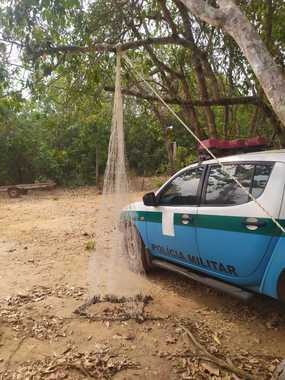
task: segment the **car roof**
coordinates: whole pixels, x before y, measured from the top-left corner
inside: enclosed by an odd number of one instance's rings
[[[280,162],[284,162],[285,164],[285,149],[280,149],[282,150],[272,150],[256,152],[235,155],[223,157],[218,158],[220,162],[224,163],[228,162],[243,161],[259,161]],[[211,160],[202,161],[201,164],[210,164],[218,162],[214,159],[209,159]]]
[[[285,149],[278,150],[270,150],[266,151],[254,152],[223,157],[218,158],[219,162],[224,163],[231,162],[250,161],[265,162],[263,161],[274,162],[280,162],[285,163]],[[218,162],[214,159],[209,159],[211,160],[199,161],[194,162],[188,166],[181,169],[177,172],[171,178],[178,175],[189,168],[189,169],[201,165],[215,164]]]

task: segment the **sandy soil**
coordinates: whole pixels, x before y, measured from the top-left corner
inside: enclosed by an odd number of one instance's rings
[[[142,379],[230,379],[247,378],[244,373],[239,374],[223,368],[206,358],[207,354],[197,347],[185,332],[185,326],[210,354],[258,379],[269,379],[275,367],[285,355],[285,308],[276,301],[258,296],[248,305],[191,281],[164,271],[155,271],[146,280],[148,292],[154,300],[143,299],[131,304],[127,302],[115,303],[105,300],[101,303],[85,304],[94,290],[90,284],[90,274],[92,279],[92,258],[104,253],[97,248],[106,245],[106,250],[113,249],[109,231],[112,212],[103,210],[102,197],[92,187],[75,190],[32,193],[13,201],[4,195],[0,199],[0,374],[3,379],[83,379],[87,378]],[[139,198],[141,194],[132,194],[133,199]],[[120,267],[113,270],[120,274]]]

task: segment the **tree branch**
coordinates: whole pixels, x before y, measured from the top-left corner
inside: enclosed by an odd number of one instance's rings
[[[152,45],[168,45],[172,44],[174,45],[189,46],[187,40],[177,36],[168,36],[164,37],[150,38],[145,39],[116,44],[101,43],[95,42],[89,46],[61,45],[54,47],[49,47],[45,49],[39,49],[36,54],[39,56],[46,54],[66,53],[75,54],[79,53],[100,52],[112,52],[114,53],[119,50],[122,51],[128,51],[126,50]]]
[[[252,69],[260,83],[268,99],[283,125],[285,128],[285,100],[284,96],[285,80],[282,70],[276,63],[255,28],[249,21],[238,5],[232,0],[217,0],[218,9],[209,5],[208,1],[202,0],[180,0],[188,9],[192,13],[206,22],[215,26],[220,27],[234,39],[247,59]]]
[[[200,18],[204,21],[208,23],[217,27],[222,27],[225,22],[227,18],[225,14],[221,9],[215,8],[208,3],[208,1],[202,0],[180,0],[190,11],[192,14]]]
[[[164,14],[165,19],[169,25],[174,35],[178,35],[178,31],[175,23],[172,18],[171,13],[167,7],[166,2],[166,0],[158,0],[159,3],[162,10]]]
[[[254,96],[242,96],[244,97],[221,98],[205,100],[196,100],[190,101],[177,98],[170,98],[168,97],[164,98],[164,101],[169,104],[178,105],[185,105],[197,107],[220,106],[243,105],[249,104],[262,106],[263,109],[265,106],[262,101],[258,97]],[[130,96],[150,101],[159,101],[157,97],[132,90],[126,89],[122,89],[122,93],[125,95]],[[104,90],[108,92],[114,92],[115,88],[111,86],[105,86]]]

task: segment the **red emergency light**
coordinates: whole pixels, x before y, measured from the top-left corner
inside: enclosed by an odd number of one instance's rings
[[[214,153],[218,157],[224,156],[241,153],[260,151],[270,147],[267,141],[264,137],[258,136],[250,138],[244,139],[227,140],[211,138],[202,141],[205,146]],[[198,150],[200,159],[205,159],[209,157],[209,155],[203,146],[199,143]]]

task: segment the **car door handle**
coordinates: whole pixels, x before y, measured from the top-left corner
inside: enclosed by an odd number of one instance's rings
[[[181,216],[181,220],[182,224],[186,225],[192,222],[193,220],[193,216],[189,214],[182,214]]]
[[[253,231],[266,226],[266,222],[262,220],[258,220],[257,218],[248,217],[250,218],[246,218],[245,221],[242,222],[243,226],[244,224],[246,228]]]

